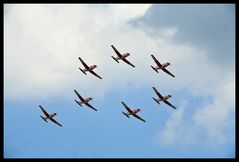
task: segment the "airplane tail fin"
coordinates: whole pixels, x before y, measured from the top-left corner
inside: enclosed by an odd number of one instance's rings
[[[75,101],[76,103],[82,107],[81,103],[76,100]]]
[[[79,68],[82,72],[86,75],[86,73],[83,69]]]
[[[153,97],[152,97],[156,103],[160,104],[160,102]]]
[[[130,118],[129,115],[128,115],[124,112],[122,110],[122,112],[126,117]]]
[[[40,115],[41,118],[46,122],[48,121],[43,117]]]
[[[115,57],[111,56],[115,61],[119,63],[119,62]]]
[[[153,70],[157,72],[158,73],[157,69],[152,66],[151,66]]]

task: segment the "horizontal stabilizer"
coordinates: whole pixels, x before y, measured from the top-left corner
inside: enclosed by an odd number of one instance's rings
[[[158,100],[157,100],[153,97],[152,97],[156,103],[160,104]]]
[[[121,112],[127,117],[130,118],[129,115],[128,116],[125,112]]]
[[[82,107],[81,103],[76,100],[75,101],[76,103]]]
[[[115,61],[119,63],[119,62],[115,57],[111,56]]]
[[[82,72],[86,75],[86,73],[83,69],[79,68]]]
[[[153,70],[157,72],[158,74],[158,70],[152,66],[151,66]]]
[[[40,116],[46,123],[47,121],[44,117]]]

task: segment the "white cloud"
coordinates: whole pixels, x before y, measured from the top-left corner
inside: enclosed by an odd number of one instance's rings
[[[157,132],[156,142],[160,144],[160,145],[169,146],[174,146],[177,142],[178,138],[177,138],[179,130],[181,131],[179,132],[183,132],[182,129],[183,112],[184,108],[180,106],[179,111],[178,111],[171,116],[168,120],[169,121],[165,124],[165,128],[164,131]],[[178,133],[175,133],[176,132]]]
[[[225,143],[226,139],[227,138],[223,135],[226,127],[230,126],[234,120],[232,118],[235,113],[235,80],[233,81],[229,81],[218,86],[217,87],[217,89],[212,89],[210,90],[214,91],[213,97],[214,99],[212,103],[200,108],[194,115],[194,120],[196,125],[206,129],[207,132],[210,139],[214,139],[214,140],[218,141],[219,145]]]
[[[190,88],[190,89],[195,96],[201,96],[207,98],[206,96],[210,96],[213,100],[211,102],[198,105],[195,105],[195,111],[191,111],[187,110],[192,108],[189,106],[179,106],[177,110],[170,117],[166,122],[165,127],[157,131],[155,135],[155,141],[160,145],[171,147],[171,146],[186,147],[196,145],[196,147],[207,148],[212,148],[216,149],[221,146],[228,144],[229,140],[235,141],[235,134],[230,134],[230,132],[226,132],[227,128],[235,129],[235,125],[233,124],[235,121],[234,114],[235,116],[235,78],[234,74],[230,74],[232,75],[227,75],[228,79],[223,75],[219,76],[225,79],[220,81],[218,76],[213,79],[217,80],[212,82],[203,84],[199,86],[195,94],[196,89]],[[189,115],[192,117],[188,117],[187,111],[192,113]],[[208,68],[209,72],[214,67],[209,68]]]
[[[177,31],[175,27],[163,30],[159,33],[162,37],[155,39],[148,37],[146,33],[127,24],[131,20],[135,19],[145,14],[150,5],[68,5],[64,6],[60,5],[7,5],[8,7],[4,19],[4,69],[5,89],[4,93],[6,98],[17,98],[21,99],[26,98],[58,96],[56,94],[65,95],[61,92],[67,92],[71,93],[71,89],[77,88],[83,90],[87,89],[89,93],[94,92],[97,97],[102,96],[110,89],[123,87],[127,86],[127,83],[132,82],[137,86],[147,85],[151,84],[150,80],[156,83],[149,65],[154,63],[150,57],[150,54],[159,51],[158,55],[162,61],[174,60],[175,49],[180,53],[184,53],[186,47],[179,47],[168,45],[168,40],[173,38]],[[124,63],[117,64],[110,56],[115,54],[109,45],[114,44],[120,52],[131,52],[130,61],[136,65],[135,70]],[[98,64],[96,72],[103,77],[102,81],[90,75],[85,77],[78,69],[81,65],[78,59],[79,55],[89,64]],[[146,80],[145,77],[153,79]]]
[[[87,84],[91,84],[91,91],[97,88],[99,91],[99,95],[106,91],[108,82],[104,78],[104,81],[100,81],[91,76],[84,77],[78,69],[81,65],[77,57],[80,56],[89,64],[97,64],[98,68],[96,70],[103,78],[106,77],[105,73],[110,73],[112,62],[110,55],[113,55],[110,45],[118,40],[123,34],[127,31],[121,31],[129,20],[142,16],[151,5],[68,5],[64,6],[60,5],[5,5],[7,11],[4,16],[4,80],[5,88],[4,92],[6,98],[32,98],[41,96],[41,97],[54,95],[73,88],[84,88]],[[130,41],[126,39],[127,45]]]

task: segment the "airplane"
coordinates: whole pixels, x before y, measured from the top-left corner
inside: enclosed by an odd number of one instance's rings
[[[158,74],[158,70],[161,69],[168,74],[173,77],[175,77],[172,73],[167,70],[166,67],[170,65],[170,64],[171,63],[167,62],[163,64],[160,63],[154,56],[155,55],[151,55],[151,56],[157,65],[157,67],[155,67],[151,66],[153,70],[155,70]]]
[[[74,91],[78,97],[81,101],[80,102],[76,100],[75,101],[76,103],[82,107],[82,104],[84,104],[96,111],[97,111],[97,109],[93,107],[93,106],[88,103],[89,101],[93,99],[94,98],[88,97],[90,98],[86,98],[84,99],[75,89]]]
[[[137,108],[133,110],[132,110],[123,102],[121,102],[128,112],[126,113],[122,111],[122,112],[126,117],[130,118],[129,114],[130,115],[132,115],[140,120],[144,122],[147,122],[145,120],[140,117],[141,116],[136,115],[136,112],[137,114],[140,110],[141,109]]]
[[[91,73],[100,79],[102,79],[102,77],[101,77],[92,70],[94,69],[98,66],[96,65],[88,66],[79,56],[79,59],[85,68],[85,69],[78,68],[86,75],[86,73],[87,71]]]
[[[126,57],[127,57],[131,54],[129,53],[121,54],[112,44],[111,46],[116,54],[117,54],[118,57],[114,58],[116,57],[111,56],[115,61],[119,63],[118,59],[119,60],[122,60],[126,63],[133,67],[135,67],[132,63],[127,60],[126,61]]]
[[[156,103],[160,104],[160,101],[162,101],[173,108],[176,109],[176,107],[171,104],[171,103],[166,100],[171,97],[173,96],[170,95],[162,96],[157,90],[155,87],[152,87],[155,92],[159,98],[157,99],[156,99],[153,97],[152,97]]]
[[[54,112],[50,114],[47,113],[44,108],[40,105],[39,106],[41,110],[42,110],[46,117],[44,117],[40,115],[41,118],[46,122],[48,122],[47,119],[51,120],[53,122],[61,127],[63,126],[55,120],[52,118],[58,114]]]

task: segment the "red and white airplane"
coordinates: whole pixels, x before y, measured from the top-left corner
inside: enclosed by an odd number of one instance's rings
[[[159,98],[157,99],[156,99],[153,97],[152,97],[156,103],[160,104],[160,101],[162,101],[173,108],[176,109],[176,107],[166,100],[171,97],[173,96],[170,95],[162,96],[157,90],[155,87],[152,87],[155,92]]]
[[[48,118],[50,120],[61,127],[63,126],[55,120],[52,118],[58,114],[54,112],[50,114],[47,113],[44,108],[40,105],[39,106],[45,115],[47,117],[44,117],[40,115],[41,119],[42,118],[46,123]]]
[[[98,66],[96,65],[88,66],[79,56],[79,59],[85,68],[85,69],[78,68],[86,75],[86,73],[87,71],[91,73],[97,77],[101,79],[102,79],[99,75],[94,72],[93,69],[94,69]]]
[[[93,107],[93,106],[88,103],[91,99],[92,100],[94,99],[90,97],[86,98],[83,98],[75,89],[74,91],[78,97],[81,101],[79,101],[75,100],[76,103],[82,107],[81,103],[82,104],[84,104],[96,111],[97,111],[97,109]]]
[[[129,114],[130,115],[132,115],[140,120],[144,122],[147,122],[145,120],[140,117],[141,116],[136,115],[136,112],[137,114],[140,110],[141,109],[137,108],[133,110],[132,110],[123,102],[121,102],[128,112],[126,113],[122,111],[122,112],[126,117],[130,118]]]
[[[127,53],[121,54],[112,44],[111,46],[116,54],[117,54],[118,57],[114,58],[116,57],[111,56],[115,61],[119,63],[118,59],[119,60],[122,60],[126,63],[133,67],[135,67],[132,63],[127,60],[126,61],[126,56],[127,58],[130,54],[131,53]]]
[[[155,67],[151,66],[153,70],[155,70],[158,74],[158,70],[161,69],[168,74],[173,77],[175,77],[172,73],[167,70],[166,67],[170,65],[170,64],[171,63],[167,62],[163,64],[162,64],[152,55],[151,55],[153,59],[157,65],[157,67]]]

